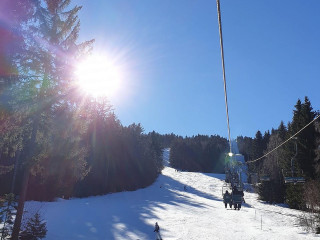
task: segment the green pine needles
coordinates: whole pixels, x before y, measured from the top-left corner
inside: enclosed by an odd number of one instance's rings
[[[45,237],[47,233],[46,222],[44,222],[41,218],[39,213],[36,213],[32,218],[28,219],[28,220],[23,230],[20,234],[20,239],[23,240],[39,240],[45,238]]]

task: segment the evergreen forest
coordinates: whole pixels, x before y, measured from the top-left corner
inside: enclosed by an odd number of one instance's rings
[[[249,175],[250,173],[252,183],[257,183],[253,176],[258,175],[258,179],[262,179],[258,185],[258,190],[261,200],[271,203],[287,203],[291,208],[316,211],[320,201],[320,124],[319,117],[315,122],[311,122],[319,116],[319,112],[313,110],[310,100],[306,96],[303,103],[299,98],[294,106],[292,120],[286,124],[282,121],[278,128],[269,130],[263,134],[258,130],[254,138],[239,136],[237,140],[240,152],[245,156],[245,160],[248,161]],[[289,177],[300,178],[304,179],[305,183],[285,183],[285,178]],[[265,157],[258,161],[249,162],[258,158],[272,151],[272,152]],[[276,150],[273,150],[290,138],[292,138]]]
[[[218,135],[212,136],[197,135],[197,136],[182,138],[178,138],[173,141],[171,146],[170,157],[170,162],[171,166],[177,169],[185,171],[198,172],[207,172],[224,173],[225,169],[225,159],[226,153],[228,149],[228,143],[226,139],[219,136]]]
[[[77,39],[80,31],[80,21],[77,16],[81,6],[70,7],[70,1],[23,1],[15,0],[7,3],[11,9],[7,17],[14,22],[15,32],[9,31],[5,32],[1,44],[5,62],[1,69],[0,122],[1,131],[0,144],[1,161],[0,190],[1,194],[12,192],[18,195],[24,184],[27,188],[27,199],[42,200],[52,200],[57,197],[85,196],[103,194],[110,192],[136,189],[151,184],[162,169],[161,156],[161,147],[152,134],[144,134],[141,124],[133,124],[123,127],[114,112],[111,105],[106,98],[93,99],[83,94],[75,84],[75,78],[72,73],[74,62],[90,53],[94,39],[79,43]]]

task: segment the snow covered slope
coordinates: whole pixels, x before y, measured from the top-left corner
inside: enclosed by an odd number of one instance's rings
[[[236,239],[316,239],[320,238],[312,234],[305,233],[302,228],[298,227],[298,218],[301,212],[282,207],[267,205],[257,200],[257,195],[253,193],[245,193],[246,203],[240,211],[225,209],[221,197],[221,188],[223,184],[224,175],[183,172],[178,172],[168,166],[169,149],[164,152],[165,161],[167,166],[157,180],[152,186],[132,192],[124,192],[82,199],[64,200],[49,203],[27,202],[26,207],[29,213],[40,210],[47,222],[48,231],[46,240],[76,240],[80,239],[101,240],[121,239],[126,240],[151,240],[156,238],[153,232],[155,222],[159,223],[163,240],[180,240],[185,239],[189,240]],[[183,191],[186,185],[187,190]]]

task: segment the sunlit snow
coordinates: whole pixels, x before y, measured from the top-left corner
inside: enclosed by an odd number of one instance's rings
[[[224,174],[209,174],[185,172],[178,172],[168,166],[169,149],[165,149],[164,158],[167,165],[154,184],[146,188],[131,192],[123,192],[81,199],[63,200],[48,203],[32,202],[26,202],[27,215],[39,210],[47,222],[48,231],[46,240],[58,240],[62,239],[75,240],[81,239],[100,240],[122,239],[127,240],[149,240],[156,239],[153,231],[155,222],[159,223],[163,240],[179,240],[186,239],[191,240],[234,239],[291,239],[309,239],[320,238],[315,235],[305,232],[299,225],[299,219],[301,212],[284,207],[266,204],[257,200],[257,193],[245,193],[246,204],[244,204],[240,211],[225,209],[222,201],[221,190],[224,178]]]

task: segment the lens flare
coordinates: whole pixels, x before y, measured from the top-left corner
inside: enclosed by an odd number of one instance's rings
[[[110,97],[114,95],[117,91],[121,85],[122,78],[121,69],[111,60],[107,56],[101,55],[91,55],[83,61],[77,64],[76,71],[75,73],[77,77],[78,81],[78,85],[86,92],[94,97],[102,97],[100,96]]]

